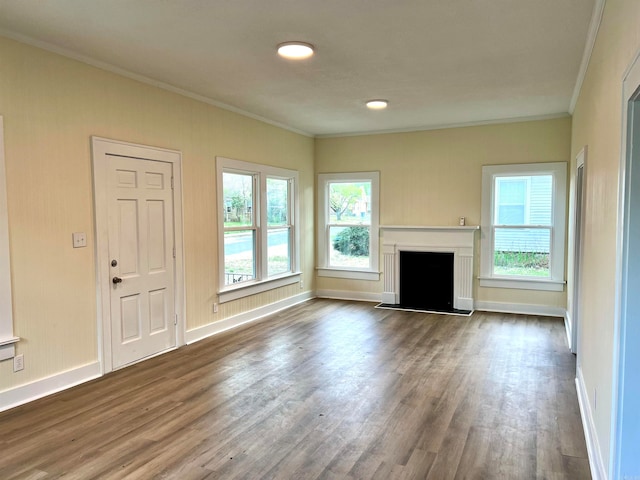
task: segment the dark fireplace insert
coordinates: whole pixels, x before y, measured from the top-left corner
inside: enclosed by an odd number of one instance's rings
[[[454,312],[453,302],[454,288],[454,253],[446,252],[400,251],[399,298],[400,306],[404,308],[433,311]]]

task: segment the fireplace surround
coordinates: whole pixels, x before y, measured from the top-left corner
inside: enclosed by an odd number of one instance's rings
[[[475,232],[479,230],[479,226],[381,226],[384,280],[381,300],[383,304],[399,305],[401,296],[400,261],[400,252],[440,252],[453,253],[453,310],[474,310],[473,285],[474,251]]]

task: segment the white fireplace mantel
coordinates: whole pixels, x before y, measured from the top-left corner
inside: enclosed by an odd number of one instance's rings
[[[399,271],[400,267],[399,252],[404,251],[437,252],[450,252],[454,254],[454,308],[462,310],[473,310],[474,306],[473,291],[473,275],[475,232],[479,230],[479,226],[409,226],[389,225],[380,227],[382,234],[382,244],[384,279],[382,298],[382,303],[398,304],[400,293]]]

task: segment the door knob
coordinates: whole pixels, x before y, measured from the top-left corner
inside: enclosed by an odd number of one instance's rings
[[[123,281],[122,278],[115,276],[117,277],[113,277],[112,282],[117,285],[117,284],[122,282]]]

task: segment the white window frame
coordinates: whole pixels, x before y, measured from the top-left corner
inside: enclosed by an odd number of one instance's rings
[[[368,172],[332,173],[318,174],[318,227],[317,231],[318,259],[317,274],[321,277],[330,277],[376,281],[380,279],[379,264],[379,171]],[[371,182],[371,211],[370,236],[370,267],[366,268],[331,267],[329,263],[330,253],[329,226],[328,221],[330,217],[329,208],[329,184],[334,182]]]
[[[219,287],[218,292],[219,302],[223,303],[284,286],[300,282],[301,278],[300,265],[300,246],[298,180],[299,176],[297,171],[222,157],[216,157],[218,230]],[[224,204],[223,172],[251,175],[254,179],[253,205],[252,210],[255,226],[245,228],[256,230],[256,243],[254,255],[254,259],[256,266],[255,279],[232,285],[225,285],[224,230],[224,216],[220,214]],[[267,197],[266,180],[270,178],[288,179],[290,183],[289,192],[290,224],[292,232],[290,244],[290,257],[291,269],[287,272],[269,277],[267,273],[268,257],[267,236],[268,232],[267,213]]]
[[[0,361],[12,358],[15,354],[15,343],[19,341],[19,338],[14,336],[13,329],[12,304],[10,260],[8,214],[6,180],[4,149],[4,136],[3,117],[0,115]]]
[[[480,282],[480,287],[489,287],[555,291],[563,291],[565,283],[565,257],[566,205],[567,201],[566,188],[567,162],[543,163],[501,165],[483,166],[482,175],[481,251]],[[550,250],[550,276],[546,278],[541,278],[498,275],[493,275],[494,251],[494,216],[496,211],[495,202],[495,177],[511,176],[516,177],[529,176],[532,175],[552,175],[553,179],[552,198],[552,218]]]

